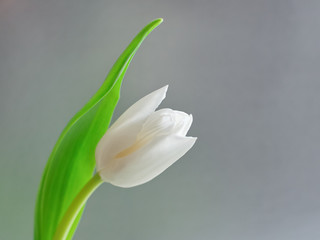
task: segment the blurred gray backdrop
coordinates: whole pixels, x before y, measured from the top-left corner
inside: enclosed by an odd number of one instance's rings
[[[188,0],[143,1],[139,0],[114,1],[102,0],[0,0],[0,190],[0,239],[33,239],[33,214],[38,185],[48,157],[61,131],[68,121],[98,89],[111,66],[136,33],[152,19],[162,17],[165,21],[145,41],[136,55],[124,79],[120,101],[115,113],[114,120],[129,106],[144,95],[166,84],[170,85],[167,97],[161,106],[185,111],[194,115],[194,123],[189,134],[198,137],[198,141],[191,151],[159,177],[144,185],[130,189],[121,189],[108,184],[102,185],[89,201],[75,237],[76,240],[99,239],[138,240],[198,239],[203,240],[271,240],[320,239],[320,190],[319,186],[320,126],[320,1],[276,0]]]

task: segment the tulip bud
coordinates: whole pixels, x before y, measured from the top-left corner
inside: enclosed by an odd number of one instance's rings
[[[192,123],[192,116],[180,111],[176,111],[169,109],[163,109],[155,111],[165,97],[168,86],[166,86],[153,92],[141,99],[129,108],[109,129],[97,145],[96,152],[97,170],[103,181],[107,182],[120,187],[131,187],[146,183],[161,173],[180,158],[194,145],[196,138],[192,137],[185,137]]]

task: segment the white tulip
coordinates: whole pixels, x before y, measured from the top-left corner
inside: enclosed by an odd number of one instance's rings
[[[194,145],[196,138],[192,137],[185,137],[192,123],[192,116],[180,111],[176,111],[169,109],[163,109],[155,111],[165,97],[168,86],[166,86],[153,92],[141,99],[129,108],[108,130],[98,144],[95,152],[97,167],[97,171],[103,181],[108,182],[116,186],[123,187],[133,187],[147,182],[159,175],[166,169],[180,158]]]

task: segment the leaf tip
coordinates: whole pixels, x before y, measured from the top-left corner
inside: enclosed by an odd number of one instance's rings
[[[155,26],[155,27],[159,25],[163,22],[163,18],[156,18],[158,19],[154,19],[152,22]]]

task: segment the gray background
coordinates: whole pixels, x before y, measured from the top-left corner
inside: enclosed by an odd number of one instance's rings
[[[123,83],[121,99],[115,113],[115,118],[139,98],[166,84],[170,85],[168,95],[162,106],[181,110],[194,114],[194,123],[189,134],[200,138],[191,151],[159,177],[144,185],[130,189],[117,188],[107,184],[102,185],[89,201],[75,239],[159,240],[177,239],[254,240],[320,239],[320,191],[319,186],[320,102],[320,1],[237,0],[189,1],[176,0],[156,1],[129,0],[125,1],[43,0],[0,0],[0,153],[0,239],[32,239],[34,202],[43,169],[54,144],[66,123],[98,89],[110,67],[135,34],[149,21],[162,16],[165,22],[147,38],[133,60]]]

